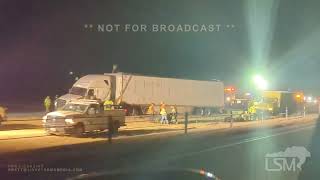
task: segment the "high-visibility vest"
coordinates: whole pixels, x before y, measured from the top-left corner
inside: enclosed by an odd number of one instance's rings
[[[51,106],[51,99],[50,98],[46,98],[44,101],[44,105],[47,107]]]
[[[111,110],[111,105],[113,105],[113,101],[112,100],[108,100],[104,102],[104,110]]]
[[[255,114],[256,113],[256,109],[255,106],[251,106],[249,109],[249,113]]]
[[[166,115],[167,114],[165,108],[161,108],[160,113],[162,115]]]
[[[0,106],[0,118],[4,118],[6,115],[6,108]]]
[[[154,111],[154,106],[152,105],[151,104],[148,108],[147,114],[154,114],[154,113],[155,109]]]

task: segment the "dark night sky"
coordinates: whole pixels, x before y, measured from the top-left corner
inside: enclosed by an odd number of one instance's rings
[[[247,12],[245,1],[236,0],[212,0],[200,1],[188,0],[164,1],[142,0],[129,1],[119,0],[110,1],[76,0],[53,1],[48,2],[40,1],[27,1],[1,0],[0,7],[0,100],[8,101],[27,100],[41,100],[45,95],[63,94],[72,85],[72,80],[67,72],[72,71],[79,75],[110,72],[113,64],[118,64],[122,71],[142,74],[197,79],[221,79],[227,84],[234,84],[238,87],[246,89],[248,85],[247,80],[251,72],[256,71],[251,54],[249,27],[247,21]],[[320,36],[319,26],[320,10],[320,0],[281,0],[276,11],[273,34],[270,41],[270,52],[262,67],[271,80],[271,87],[275,89],[299,89],[319,95],[320,84],[318,79],[320,64],[319,44]],[[114,32],[110,33],[90,32],[84,29],[84,24],[234,24],[236,28],[223,30],[219,32],[195,33],[168,33],[140,32],[136,33]]]

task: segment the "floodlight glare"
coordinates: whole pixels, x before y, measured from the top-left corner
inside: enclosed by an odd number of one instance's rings
[[[260,75],[255,75],[253,78],[254,85],[255,85],[257,89],[262,90],[266,90],[268,85],[266,80]]]

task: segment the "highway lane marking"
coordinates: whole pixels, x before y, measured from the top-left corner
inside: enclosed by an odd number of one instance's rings
[[[44,130],[36,129],[27,129],[23,130],[14,130],[4,131],[0,131],[0,141],[7,140],[20,139],[29,138],[38,137],[42,137],[47,136],[47,135]]]
[[[270,135],[258,137],[256,137],[244,139],[241,141],[233,143],[222,145],[209,148],[198,151],[187,153],[180,155],[172,156],[168,159],[177,159],[181,158],[190,157],[199,154],[217,150],[231,147],[243,144],[261,140],[267,139],[269,138],[283,135],[297,132],[302,131],[308,129],[314,128],[315,125],[311,125],[311,126],[304,127],[286,131],[284,132],[277,133]]]
[[[19,137],[7,138],[6,140],[5,138],[1,139],[0,140],[1,141],[10,140],[25,139],[31,138],[42,137],[46,137],[49,135],[35,135],[33,136]]]

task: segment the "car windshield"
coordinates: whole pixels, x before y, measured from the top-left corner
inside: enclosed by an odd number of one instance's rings
[[[84,110],[86,110],[88,106],[87,105],[79,104],[66,104],[63,108],[62,110],[69,111],[84,112],[86,111]]]
[[[76,87],[72,87],[70,90],[70,94],[78,95],[81,96],[85,96],[87,91],[87,89],[86,88]]]

